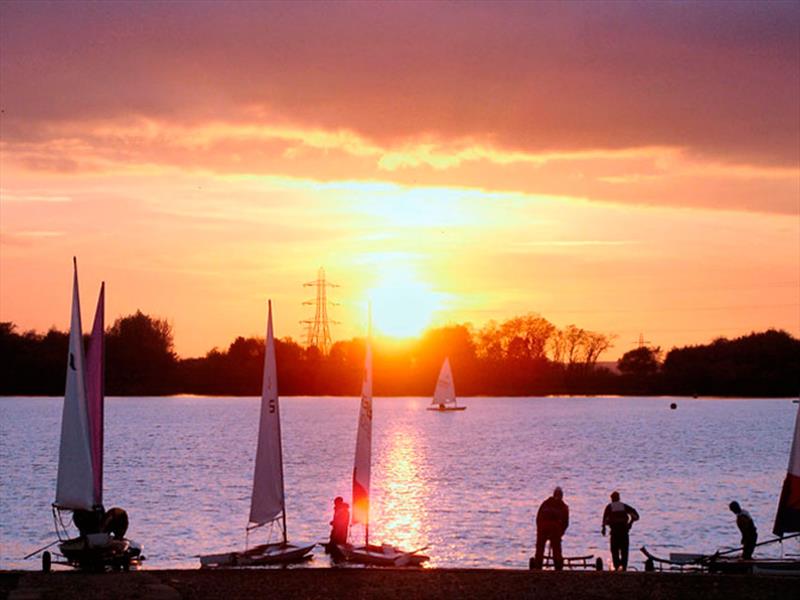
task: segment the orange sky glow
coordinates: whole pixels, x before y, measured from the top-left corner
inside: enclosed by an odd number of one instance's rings
[[[427,326],[496,320],[535,311],[559,326],[573,324],[618,336],[605,361],[631,349],[640,332],[662,349],[776,327],[800,336],[800,4],[788,2],[730,3],[349,3],[2,3],[0,7],[0,318],[26,330],[68,326],[72,255],[78,257],[85,311],[105,279],[109,319],[138,310],[170,320],[180,356],[198,356],[241,335],[263,335],[267,297],[273,299],[276,335],[302,339],[312,291],[302,286],[324,265],[331,288],[334,340],[364,335],[370,300],[377,332],[393,336],[416,335]]]

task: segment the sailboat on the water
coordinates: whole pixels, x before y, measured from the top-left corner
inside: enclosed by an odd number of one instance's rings
[[[104,282],[101,287],[87,353],[84,352],[76,259],[73,259],[74,272],[70,332],[55,501],[52,506],[57,537],[58,553],[46,551],[42,554],[42,569],[49,572],[52,563],[92,570],[103,570],[107,567],[127,569],[143,560],[142,547],[124,537],[128,523],[127,513],[118,507],[105,512],[103,508],[104,398]],[[65,513],[71,513],[73,523],[81,535],[71,538],[63,519]],[[27,556],[36,555],[41,549]]]
[[[200,556],[201,567],[218,567],[251,566],[292,563],[308,559],[315,543],[298,545],[289,543],[287,533],[281,429],[271,305],[269,300],[260,414],[260,419],[249,520],[246,529],[247,533],[265,525],[278,525],[282,537],[281,541],[263,544],[242,551]]]
[[[430,559],[421,553],[427,546],[410,552],[397,548],[390,544],[374,545],[369,542],[369,518],[371,463],[372,420],[373,415],[372,374],[372,356],[369,338],[366,345],[366,353],[356,443],[353,477],[351,527],[362,523],[364,530],[364,545],[348,545],[338,547],[339,553],[348,562],[382,566],[419,566]]]
[[[452,372],[450,367],[449,358],[445,358],[441,368],[432,400],[428,410],[440,412],[461,411],[466,410],[466,406],[458,406],[456,396]]]

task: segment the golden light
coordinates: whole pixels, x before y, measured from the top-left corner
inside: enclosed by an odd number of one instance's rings
[[[425,500],[425,483],[418,471],[422,457],[414,434],[400,428],[389,435],[389,443],[381,457],[386,474],[381,505],[380,523],[382,539],[404,549],[409,550],[422,547],[426,543],[429,532],[427,526],[428,517]]]
[[[418,280],[409,269],[400,269],[382,277],[378,284],[369,293],[372,306],[373,327],[378,332],[391,337],[404,338],[419,336],[432,322],[434,313],[441,308],[443,294],[434,291],[431,286]]]

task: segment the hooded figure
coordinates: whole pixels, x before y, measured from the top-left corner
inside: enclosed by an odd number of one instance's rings
[[[536,550],[532,567],[537,570],[542,568],[545,544],[549,540],[555,570],[563,570],[563,558],[561,546],[561,539],[569,525],[569,510],[563,499],[563,491],[559,486],[553,490],[553,495],[542,503],[537,513],[536,522],[537,531],[536,542]]]

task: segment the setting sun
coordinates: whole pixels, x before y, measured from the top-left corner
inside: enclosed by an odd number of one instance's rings
[[[410,270],[400,270],[382,278],[376,287],[369,291],[369,295],[372,305],[373,324],[376,331],[387,336],[399,338],[413,337],[422,333],[432,322],[434,313],[441,308],[443,294],[434,291],[431,286],[418,280]]]

